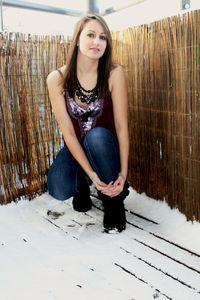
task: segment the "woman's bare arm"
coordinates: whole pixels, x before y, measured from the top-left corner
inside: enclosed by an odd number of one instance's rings
[[[109,84],[112,97],[113,104],[114,118],[117,135],[119,144],[121,169],[120,171],[118,180],[115,182],[114,186],[119,188],[120,191],[122,189],[127,176],[128,168],[129,143],[128,122],[128,108],[127,91],[125,77],[123,70],[121,66],[117,66],[116,68],[112,70],[110,77]],[[117,194],[112,194],[115,195]]]
[[[70,151],[73,156],[84,170],[86,173],[94,183],[96,187],[100,190],[107,185],[100,180],[97,175],[92,168],[83,149],[78,140],[75,133],[74,128],[66,108],[66,105],[62,87],[60,84],[60,75],[58,71],[54,71],[48,75],[47,80],[47,84],[51,103],[54,114],[64,138],[66,144]]]

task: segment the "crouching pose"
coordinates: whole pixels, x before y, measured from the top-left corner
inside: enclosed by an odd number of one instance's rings
[[[61,149],[49,170],[47,184],[50,195],[60,200],[65,200],[73,196],[73,209],[84,212],[89,210],[92,204],[90,194],[88,179],[92,181],[97,189],[104,206],[104,216],[103,223],[105,232],[120,232],[126,228],[126,219],[124,205],[124,200],[129,193],[127,179],[129,145],[127,111],[127,97],[125,80],[122,67],[112,62],[112,48],[110,32],[103,18],[95,14],[85,16],[77,23],[65,66],[50,73],[47,79],[47,84],[53,111],[64,138],[65,146]]]

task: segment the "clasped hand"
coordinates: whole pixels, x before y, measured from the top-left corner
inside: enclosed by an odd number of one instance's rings
[[[118,195],[123,191],[125,180],[124,176],[121,174],[119,174],[117,179],[113,182],[112,180],[109,184],[107,184],[101,181],[96,173],[94,173],[91,179],[93,182],[95,186],[99,191],[105,195],[112,197],[114,197]]]

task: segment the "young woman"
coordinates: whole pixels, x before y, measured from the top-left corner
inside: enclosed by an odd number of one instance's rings
[[[49,170],[47,183],[50,195],[60,200],[65,200],[73,196],[73,208],[78,211],[88,211],[92,205],[88,180],[93,182],[104,204],[104,217],[103,222],[105,233],[120,232],[126,228],[126,219],[123,201],[129,193],[127,180],[129,143],[127,113],[127,97],[125,80],[122,67],[112,63],[112,47],[110,31],[103,18],[95,14],[85,16],[77,23],[67,60],[66,65],[48,75],[47,82],[50,99],[55,116],[64,138],[65,146],[61,149]]]

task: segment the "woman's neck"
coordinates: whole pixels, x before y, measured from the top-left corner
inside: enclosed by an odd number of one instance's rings
[[[81,86],[87,90],[91,90],[96,86],[98,78],[98,60],[94,60],[90,59],[89,58],[84,56],[78,55],[77,58],[77,76]]]
[[[85,74],[92,74],[96,73],[97,75],[97,72],[99,60],[93,60],[86,57],[84,57],[80,55],[78,55],[77,58],[77,77],[80,73],[80,75]]]

